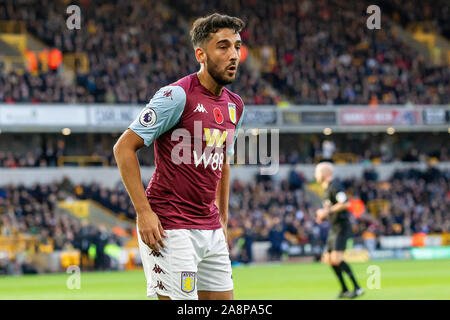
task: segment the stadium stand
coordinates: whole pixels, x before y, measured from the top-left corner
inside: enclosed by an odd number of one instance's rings
[[[423,161],[444,162],[450,160],[450,150],[442,145],[442,141],[447,138],[448,133],[423,133],[419,135],[412,133],[398,133],[392,136],[384,133],[345,133],[328,136],[314,134],[281,134],[280,139],[280,164],[311,164],[328,157],[338,163],[388,163],[394,161]],[[117,138],[117,134],[89,134],[77,134],[77,137],[63,136],[56,134],[48,134],[44,136],[18,135],[5,133],[0,140],[0,167],[16,168],[21,167],[90,166],[117,166],[112,152],[112,146]],[[142,166],[154,166],[154,151],[152,146],[139,151],[138,158]],[[92,151],[85,146],[88,139],[94,140]]]
[[[364,104],[368,105],[389,104],[438,104],[448,102],[450,92],[448,64],[441,66],[430,66],[422,55],[396,37],[392,30],[392,19],[383,19],[383,29],[374,32],[357,26],[365,24],[367,2],[325,1],[275,1],[260,3],[253,1],[168,1],[168,6],[159,2],[155,5],[144,1],[129,2],[105,0],[97,2],[94,8],[89,1],[81,1],[87,32],[71,31],[64,27],[64,17],[54,13],[64,9],[64,3],[59,1],[47,1],[39,5],[37,0],[23,2],[7,1],[0,7],[0,20],[25,21],[27,29],[48,46],[58,48],[65,54],[82,53],[87,56],[90,72],[76,72],[76,84],[64,83],[58,71],[50,70],[37,75],[27,72],[20,74],[0,69],[2,89],[0,102],[79,102],[146,103],[158,88],[177,79],[182,75],[195,71],[194,59],[186,28],[189,17],[199,16],[215,10],[242,16],[248,25],[242,34],[243,40],[259,59],[261,68],[244,65],[239,80],[230,88],[240,93],[246,104],[276,104],[282,101],[282,95],[273,95],[273,87],[295,104]],[[425,19],[432,6],[422,5],[428,10],[421,10],[421,3],[414,7],[414,16],[408,16],[408,7],[398,0],[391,10],[406,19],[405,23],[418,16]],[[443,20],[446,10],[433,15],[443,33],[449,27]],[[255,71],[261,72],[270,85],[255,76]]]
[[[169,0],[156,3],[144,0],[128,1],[117,0],[73,1],[83,9],[83,32],[66,29],[64,14],[68,1],[34,0],[5,0],[0,3],[0,34],[18,35],[17,48],[0,36],[0,103],[28,103],[36,107],[39,103],[145,105],[157,89],[197,69],[188,34],[188,27],[193,18],[218,10],[244,19],[248,25],[241,35],[250,54],[240,70],[239,79],[229,87],[239,94],[247,105],[282,105],[286,100],[300,109],[302,105],[329,105],[369,107],[392,105],[398,107],[439,105],[437,124],[447,126],[449,122],[450,80],[450,53],[446,61],[444,48],[449,38],[448,7],[445,0],[437,0],[434,5],[418,1],[394,0],[384,7],[383,29],[369,32],[365,27],[367,5],[380,1],[275,0],[258,3],[254,0],[207,1],[197,0]],[[58,200],[91,200],[122,219],[133,221],[136,213],[122,184],[107,188],[100,182],[76,184],[66,179],[59,182],[26,186],[18,184],[0,185],[0,250],[44,252],[78,249],[82,254],[81,264],[93,269],[109,269],[111,265],[100,249],[109,243],[124,245],[118,237],[98,224],[88,224],[57,208]],[[324,248],[328,224],[315,223],[315,211],[319,205],[314,185],[299,172],[292,170],[281,180],[258,176],[249,183],[236,179],[231,183],[229,229],[232,261],[253,262],[252,243],[270,242],[269,259],[278,260],[287,254],[289,247],[298,245]],[[368,248],[379,245],[380,236],[450,233],[450,171],[430,167],[425,172],[412,169],[395,172],[389,179],[378,180],[377,172],[367,169],[362,178],[347,178],[342,180],[349,194],[364,201],[368,212],[359,219],[353,219],[354,242]],[[281,133],[280,138],[280,164],[313,164],[326,158],[336,162],[372,165],[397,162],[429,164],[449,161],[448,132],[429,127],[427,132],[396,132],[394,136],[386,134],[384,128],[374,132],[335,132],[330,136],[315,132]],[[61,166],[116,166],[112,147],[119,133],[79,133],[64,137],[57,133],[10,133],[0,128],[0,168],[33,170]],[[0,256],[0,273],[36,273],[29,259],[4,261]],[[153,148],[144,148],[138,153],[141,166],[154,166]],[[62,52],[62,63],[54,69],[48,65],[51,47]],[[88,259],[91,245],[97,246],[97,260],[90,265]],[[37,48],[22,48],[25,38]],[[412,39],[399,37],[399,29]],[[439,48],[440,60],[432,55]],[[423,41],[428,51],[419,50]],[[23,63],[23,57],[29,58],[29,66]]]
[[[450,94],[448,64],[441,67],[429,67],[419,54],[394,36],[390,20],[383,18],[383,28],[374,32],[364,27],[367,19],[365,10],[372,2],[361,1],[355,2],[341,1],[273,1],[261,3],[254,1],[200,1],[175,0],[170,2],[186,15],[193,16],[203,15],[216,10],[249,18],[245,36],[249,46],[265,48],[275,56],[264,74],[276,88],[290,97],[293,102],[299,104],[362,104],[366,105],[389,104],[436,104],[448,102]],[[425,7],[440,8],[416,2],[415,13]],[[408,14],[408,7],[398,5],[394,10],[403,10],[404,14]]]
[[[245,183],[237,179],[232,182],[230,189],[230,207],[229,228],[231,249],[247,244],[247,250],[239,250],[234,259],[251,262],[251,242],[268,241],[272,243],[270,255],[273,259],[279,259],[289,245],[307,244],[323,247],[328,229],[327,223],[319,225],[315,222],[315,211],[320,203],[316,195],[309,190],[309,183],[301,173],[292,170],[287,177],[278,182],[263,176],[256,177],[252,182]],[[361,179],[350,178],[340,179],[349,194],[363,200],[367,207],[368,212],[359,219],[353,219],[353,229],[356,243],[363,243],[365,231],[370,230],[376,237],[394,235],[410,235],[421,232],[428,234],[450,232],[450,172],[430,167],[424,171],[413,169],[396,171],[387,181],[378,181],[375,171],[367,170]],[[0,187],[1,237],[17,233],[37,236],[38,245],[49,245],[55,249],[79,247],[80,240],[76,236],[80,234],[81,224],[77,219],[55,211],[55,201],[69,198],[76,199],[92,199],[113,212],[129,219],[135,219],[134,210],[123,186],[112,188],[103,187],[96,183],[75,185],[65,178],[62,182],[47,185],[39,184],[29,188],[21,186]],[[89,239],[94,239],[99,230],[92,225],[89,232]],[[118,241],[117,237],[109,233],[109,241]]]
[[[151,3],[147,1],[96,1],[95,6],[89,6],[90,1],[85,1],[81,4],[85,21],[87,21],[86,32],[71,31],[65,28],[65,17],[55,12],[65,12],[66,4],[61,1],[39,1],[32,0],[23,2],[10,1],[0,4],[0,20],[10,20],[25,21],[28,30],[48,46],[59,48],[64,53],[84,53],[89,61],[89,72],[76,72],[75,84],[65,84],[58,72],[53,70],[36,75],[26,72],[21,75],[0,69],[0,84],[5,88],[0,95],[0,101],[9,102],[76,102],[137,103],[144,104],[161,87],[177,80],[183,74],[196,72],[195,60],[187,31],[182,27],[187,22],[160,3]],[[231,85],[232,90],[240,92],[244,100],[256,104],[273,104],[280,101],[265,84],[244,66],[241,70],[240,81]]]

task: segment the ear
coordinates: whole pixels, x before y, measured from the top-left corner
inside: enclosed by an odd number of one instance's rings
[[[201,64],[205,63],[206,61],[206,53],[204,49],[200,47],[197,47],[195,50],[195,56],[197,61]]]

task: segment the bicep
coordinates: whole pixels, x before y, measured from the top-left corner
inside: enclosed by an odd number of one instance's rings
[[[132,130],[131,129],[127,129],[120,137],[115,146],[115,150],[122,149],[130,149],[136,151],[140,149],[145,146],[144,139],[137,134]]]
[[[224,164],[223,162],[222,173],[225,171],[225,172],[229,172],[230,170],[230,165],[228,161],[230,160],[226,159],[229,157],[227,155],[225,158]]]

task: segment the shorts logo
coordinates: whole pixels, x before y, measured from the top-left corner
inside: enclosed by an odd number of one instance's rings
[[[156,264],[155,264],[153,269],[152,270],[156,273],[161,274],[159,273],[167,274]]]
[[[156,112],[151,108],[145,108],[141,113],[139,119],[140,124],[145,127],[151,127],[156,123],[157,117]]]
[[[148,255],[156,257],[160,257],[164,258],[164,256],[159,252],[155,252],[157,251],[152,250],[152,252]]]
[[[155,288],[159,288],[161,290],[167,290],[162,282],[158,280],[156,286],[153,287]]]
[[[234,124],[236,123],[236,105],[233,103],[228,103],[229,117],[231,122]]]
[[[195,287],[195,279],[196,273],[194,272],[181,272],[181,290],[186,293],[189,293],[194,291]]]
[[[218,124],[222,124],[224,120],[224,118],[219,108],[217,107],[215,107],[213,111],[214,112],[214,116],[215,120]]]

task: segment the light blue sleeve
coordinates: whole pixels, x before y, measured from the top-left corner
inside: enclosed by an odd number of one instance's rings
[[[151,143],[161,135],[176,125],[179,121],[184,109],[186,101],[186,95],[184,89],[179,86],[165,86],[155,93],[153,97],[135,120],[135,121],[128,127],[143,139],[146,146],[150,146]]]
[[[238,134],[239,129],[240,129],[244,118],[245,108],[244,108],[240,118],[236,126],[235,130],[232,144],[230,146],[227,150],[226,155],[229,157],[233,156],[235,152],[234,153],[234,148],[235,144]]]

